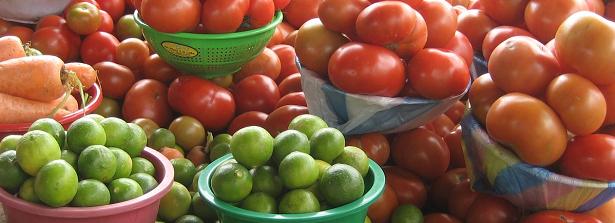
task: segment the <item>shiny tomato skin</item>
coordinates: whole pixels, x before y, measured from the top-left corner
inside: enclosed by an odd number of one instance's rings
[[[278,77],[275,79],[276,83],[280,84],[282,80],[292,74],[299,72],[296,62],[296,53],[294,47],[286,44],[278,44],[269,48],[277,55],[280,62],[280,71]]]
[[[566,211],[550,210],[546,210],[538,212],[529,215],[521,220],[520,223],[560,223],[564,222],[565,223],[569,222],[584,223],[602,223],[602,221],[582,213],[578,213]]]
[[[341,33],[327,28],[320,20],[319,18],[314,18],[306,22],[298,29],[294,43],[296,55],[302,66],[317,73],[323,77],[327,77],[328,73],[328,67],[329,61],[333,53],[342,45],[351,41]]]
[[[71,6],[67,13],[66,17],[66,21],[69,28],[76,33],[82,35],[87,35],[92,33],[98,30],[101,25],[102,20],[102,16],[98,8],[94,5],[90,3],[85,2],[81,2],[75,4]]]
[[[496,47],[502,42],[511,37],[521,35],[530,37],[535,38],[533,34],[526,30],[515,26],[510,26],[502,25],[494,28],[489,31],[484,38],[482,45],[482,54],[485,59],[489,61],[491,54]]]
[[[563,174],[582,179],[591,179],[610,182],[615,180],[615,171],[610,167],[615,164],[615,136],[604,134],[589,134],[591,135],[579,136],[575,136],[569,141],[565,151],[559,163],[559,166]]]
[[[466,106],[467,101],[460,101],[462,100],[455,102],[454,105],[449,108],[444,114],[446,114],[455,124],[459,124],[460,121],[465,112]]]
[[[251,75],[258,74],[267,76],[274,80],[278,78],[280,74],[281,70],[281,61],[277,54],[273,50],[269,48],[264,48],[263,52],[258,55],[252,60],[246,64],[238,71],[233,74],[233,82],[236,84],[243,79]]]
[[[410,35],[415,26],[416,20],[416,14],[414,9],[405,3],[398,1],[379,1],[368,6],[359,13],[356,19],[356,32],[358,36],[363,42],[376,45],[382,45],[394,42],[400,42]]]
[[[144,62],[150,55],[149,47],[146,42],[140,39],[136,38],[128,38],[121,41],[118,45],[116,49],[116,58],[118,63],[128,67],[132,70],[136,70],[141,69]]]
[[[295,73],[288,76],[278,84],[280,95],[283,96],[289,93],[295,92],[299,92],[303,91],[301,83],[301,74],[299,73]]]
[[[199,0],[181,0],[177,1],[159,0],[142,0],[140,7],[139,13],[144,22],[154,29],[159,31],[168,33],[185,32],[189,32],[195,29],[201,21],[201,15],[202,5]]]
[[[545,97],[548,105],[556,111],[565,125],[568,131],[575,135],[588,135],[598,130],[603,125],[607,111],[607,107],[606,100],[603,94],[597,86],[587,79],[580,75],[571,73],[558,75],[547,87]],[[581,119],[578,117],[585,117]]]
[[[476,199],[469,207],[466,214],[465,219],[466,222],[473,222],[496,223],[517,223],[521,219],[522,213],[522,209],[518,207],[509,201],[503,198],[490,194],[484,193],[480,193],[476,198]]]
[[[102,18],[101,23],[101,24],[97,30],[96,31],[108,32],[109,33],[114,33],[115,28],[115,24],[111,16],[107,12],[103,10],[99,10],[100,13]]]
[[[520,24],[524,22],[524,16],[525,10],[527,5],[530,0],[479,0],[483,8],[488,15],[500,24],[505,25],[516,25]]]
[[[468,38],[462,33],[456,30],[455,34],[447,44],[442,47],[442,48],[450,50],[455,53],[461,56],[464,60],[469,69],[472,64],[473,64],[474,56],[474,51],[470,42]]]
[[[282,106],[287,105],[299,105],[308,107],[307,106],[307,101],[305,97],[305,93],[302,91],[298,92],[292,92],[285,95],[281,97],[278,101],[275,106],[276,109]]]
[[[400,205],[398,201],[395,193],[393,188],[389,184],[385,182],[384,190],[382,194],[373,204],[368,207],[367,215],[370,219],[372,223],[389,223],[392,215],[395,209]]]
[[[417,11],[424,17],[427,27],[428,33],[432,34],[427,36],[426,47],[442,47],[448,43],[454,36],[458,26],[458,16],[452,5],[448,1],[434,0],[423,0],[417,9]],[[438,35],[433,35],[435,32]]]
[[[451,191],[449,195],[448,202],[448,207],[449,213],[457,218],[462,221],[465,221],[466,216],[469,209],[472,204],[477,198],[481,192],[478,192],[471,189],[471,182],[469,178],[468,179],[460,181]]]
[[[275,15],[275,6],[273,0],[250,0],[249,8],[246,14],[246,19],[244,19],[244,23],[240,30],[248,30],[260,28],[265,26],[270,23],[273,19]]]
[[[442,114],[438,116],[431,122],[433,124],[435,132],[442,137],[452,132],[455,127],[455,123],[446,115]]]
[[[535,39],[525,36],[513,36],[500,43],[493,51],[488,62],[488,70],[495,84],[508,93],[513,92],[519,92],[538,97],[543,94],[547,86],[556,76],[560,74],[560,69],[558,61],[554,54],[541,43]]]
[[[108,61],[103,61],[97,63],[91,66],[98,72],[98,80],[101,86],[102,91],[104,96],[109,97],[115,99],[123,99],[128,91],[136,81],[134,74],[129,68],[123,65]]]
[[[234,89],[233,94],[236,104],[236,111],[238,115],[248,111],[260,111],[268,114],[275,110],[275,106],[281,97],[278,86],[273,79],[268,76],[257,74],[246,77],[238,82]]]
[[[305,23],[310,20],[318,17],[318,7],[322,0],[291,0],[282,10],[285,19],[289,24],[298,29]]]
[[[506,92],[499,88],[493,81],[490,74],[486,73],[476,78],[473,82],[468,92],[468,102],[470,105],[472,114],[476,117],[479,123],[485,125],[486,121],[486,116],[492,104],[500,97],[506,94]]]
[[[403,63],[396,54],[382,47],[358,42],[352,42],[347,44],[343,45],[334,52],[329,62],[328,70],[329,78],[332,84],[343,91],[354,94],[363,94],[387,97],[396,96],[402,90],[405,80],[405,69]]]
[[[605,99],[607,108],[604,123],[603,121],[603,126],[605,126],[610,125],[615,123],[615,84],[610,84],[612,85],[598,85],[598,87],[602,93]]]
[[[173,110],[171,107],[167,98],[168,86],[165,84],[159,81],[151,79],[143,79],[138,81],[129,89],[124,98],[124,101],[122,107],[122,115],[123,119],[129,122],[138,118],[147,118],[152,120],[160,127],[167,127],[171,122],[173,115]]]
[[[168,95],[169,103],[174,110],[184,115],[192,116],[202,123],[206,130],[215,132],[224,130],[228,125],[235,115],[236,107],[233,95],[228,90],[218,86],[210,80],[193,75],[182,75],[174,80],[169,86]]]
[[[612,22],[594,13],[584,11],[573,14],[563,22],[555,35],[554,46],[556,55],[562,62],[593,82],[598,85],[607,85],[615,83],[615,67],[611,65],[612,61],[611,57],[615,52],[615,43],[612,41],[615,37],[615,23]]]
[[[430,202],[430,206],[434,208],[437,211],[447,213],[449,212],[449,208],[448,204],[450,195],[452,191],[460,182],[464,181],[469,180],[466,168],[456,168],[445,171],[445,173],[439,176],[434,180],[429,183],[428,200]]]
[[[503,146],[512,150],[523,161],[531,165],[544,167],[552,164],[560,158],[566,149],[568,138],[567,131],[562,121],[554,110],[542,101],[526,94],[516,92],[514,93],[509,93],[499,98],[492,104],[486,116],[486,128],[489,135]],[[542,137],[534,137],[538,135]]]
[[[40,29],[32,33],[30,37],[31,48],[32,47],[38,50],[42,53],[46,55],[53,55],[58,57],[61,59],[66,60],[69,58],[70,48],[69,41],[64,35],[61,27],[57,27],[49,26]]]
[[[141,70],[144,78],[156,79],[164,83],[170,83],[178,77],[184,74],[166,61],[161,57],[158,54],[154,53],[145,58],[143,62]]]
[[[346,145],[356,146],[364,151],[368,157],[381,166],[385,165],[389,159],[390,153],[390,145],[389,141],[385,135],[380,132],[369,132],[364,134],[348,136],[346,138]]]
[[[110,15],[114,22],[115,21],[116,21],[124,14],[126,6],[126,4],[125,0],[96,0],[100,7],[100,9],[106,11]]]
[[[201,22],[206,33],[231,33],[239,29],[241,25],[250,5],[250,1],[246,0],[210,0],[203,3],[201,15]]]
[[[120,43],[118,39],[110,33],[97,31],[93,33],[88,35],[83,39],[80,50],[80,53],[82,61],[89,64],[93,64],[104,61],[117,62],[116,53],[117,47]]]
[[[481,52],[483,42],[487,33],[492,29],[500,25],[489,17],[483,10],[479,9],[470,9],[458,15],[458,23],[457,30],[465,35],[471,43],[472,47],[475,52]]]
[[[421,178],[418,175],[411,171],[397,166],[390,165],[382,167],[388,184],[392,187],[396,195],[397,199],[400,204],[412,204],[420,208],[424,206],[427,199],[427,189],[425,184]]]
[[[433,180],[447,171],[450,160],[450,153],[445,141],[437,133],[421,128],[417,128],[402,132],[397,134],[391,144],[391,154],[395,164],[398,166],[411,170],[426,180]]]
[[[266,119],[264,124],[264,128],[274,137],[278,135],[279,133],[288,129],[288,126],[292,119],[299,115],[304,114],[308,114],[309,112],[307,106],[295,105],[285,105],[275,109],[274,111],[270,113]]]
[[[470,72],[464,59],[457,54],[447,49],[437,48],[424,48],[416,53],[410,60],[407,65],[406,74],[409,82],[412,86],[414,90],[424,97],[430,99],[440,100],[462,94],[466,89],[470,81]]]
[[[330,29],[336,31],[351,35],[356,34],[356,22],[357,18],[363,9],[367,8],[371,3],[366,0],[323,0],[318,7],[318,16],[321,20],[324,25]]]
[[[524,14],[524,20],[530,32],[534,34],[539,41],[545,43],[554,38],[559,27],[564,20],[571,15],[576,12],[589,10],[588,6],[585,0],[562,0],[558,1],[542,0],[530,0],[527,4]]]
[[[443,137],[444,141],[446,142],[450,152],[451,156],[449,167],[449,169],[453,168],[457,168],[466,167],[465,159],[462,146],[462,141],[461,137],[462,129],[460,124],[456,124],[452,131],[444,136]]]
[[[263,127],[265,121],[268,116],[268,114],[260,111],[248,111],[234,117],[232,121],[230,122],[228,127],[226,131],[228,134],[232,135],[238,130],[244,127],[249,126],[258,126]]]

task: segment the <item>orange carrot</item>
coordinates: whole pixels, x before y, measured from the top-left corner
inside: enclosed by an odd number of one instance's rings
[[[54,100],[65,94],[67,90],[66,84],[69,77],[68,72],[63,68],[64,62],[56,56],[46,55],[31,56],[9,59],[0,63],[0,93],[8,94],[32,100],[47,102]]]
[[[64,98],[63,96],[49,102],[44,102],[27,99],[2,93],[0,93],[0,103],[3,107],[0,111],[0,124],[7,124],[28,123],[44,117],[51,117],[56,119],[65,115],[70,114],[77,110],[78,103],[74,97],[69,96],[67,102],[59,109],[55,113],[51,115],[54,109],[60,105]]]
[[[2,36],[4,37],[0,37],[0,62],[3,61],[10,59],[24,57],[26,56],[26,53],[24,49],[23,45],[19,37],[13,36]]]
[[[69,62],[64,64],[65,69],[71,71],[75,72],[76,75],[79,80],[80,81],[84,91],[88,90],[97,80],[97,71],[90,65],[86,63],[78,62]],[[74,93],[78,92],[78,88],[74,88],[73,93]]]

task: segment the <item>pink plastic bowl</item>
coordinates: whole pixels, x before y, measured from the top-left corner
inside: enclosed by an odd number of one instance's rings
[[[96,82],[91,88],[84,92],[91,96],[91,99],[85,107],[75,112],[61,117],[57,119],[64,127],[65,129],[77,119],[84,116],[84,109],[86,114],[91,114],[102,102],[103,97],[101,89],[99,85]],[[19,124],[0,124],[0,140],[9,135],[21,135],[27,132],[32,123],[21,123]],[[81,98],[80,96],[76,95],[77,102],[80,102]]]
[[[165,195],[170,189],[172,185],[174,177],[174,171],[172,165],[169,160],[160,153],[150,148],[146,147],[143,151],[140,156],[152,162],[156,170],[155,177],[160,184],[149,192],[134,199],[113,204],[95,207],[65,207],[53,208],[49,206],[33,203],[20,199],[0,188],[0,201],[3,205],[4,212],[8,223],[113,223],[152,223],[156,221],[157,214],[161,197]]]

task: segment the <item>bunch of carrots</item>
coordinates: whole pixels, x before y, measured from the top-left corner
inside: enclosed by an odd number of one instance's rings
[[[7,124],[28,123],[44,117],[58,118],[78,111],[79,105],[73,93],[78,91],[81,96],[81,105],[85,106],[85,98],[83,92],[93,86],[97,79],[97,72],[88,64],[77,62],[66,63],[57,56],[41,55],[34,49],[29,48],[28,44],[23,44],[20,39],[14,36],[5,36],[0,38],[0,87],[0,124]]]

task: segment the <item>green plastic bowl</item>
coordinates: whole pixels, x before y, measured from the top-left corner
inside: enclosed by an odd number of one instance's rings
[[[369,206],[377,200],[383,192],[385,184],[385,176],[383,171],[379,165],[370,159],[369,162],[369,171],[364,179],[365,185],[365,191],[364,196],[355,201],[345,205],[327,210],[313,213],[295,214],[270,214],[251,211],[234,206],[215,197],[210,186],[210,180],[216,168],[223,162],[233,158],[231,154],[227,154],[213,162],[204,169],[198,179],[198,191],[203,199],[209,203],[216,210],[221,223],[260,223],[271,222],[302,223],[306,222],[315,223],[337,223],[341,222],[350,223],[364,223]]]
[[[277,11],[273,19],[270,23],[263,27],[251,30],[224,34],[169,33],[165,33],[155,30],[146,24],[140,17],[136,9],[134,15],[135,21],[142,27],[142,31],[145,38],[159,56],[173,66],[184,73],[197,75],[206,78],[211,78],[234,73],[261,53],[269,42],[273,35],[277,26],[283,19],[283,15],[281,11]]]

